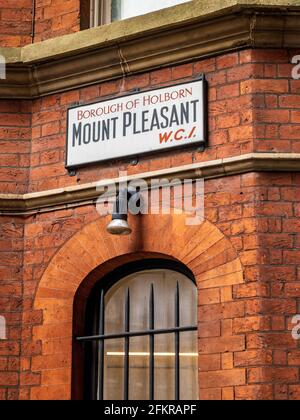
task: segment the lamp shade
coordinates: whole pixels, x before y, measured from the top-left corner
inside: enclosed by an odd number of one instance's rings
[[[127,221],[128,220],[118,219],[113,219],[109,224],[107,227],[107,230],[110,234],[115,235],[127,235],[131,234],[132,230],[129,225]]]

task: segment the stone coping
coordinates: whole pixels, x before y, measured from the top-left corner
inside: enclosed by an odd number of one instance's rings
[[[200,178],[209,179],[252,172],[300,172],[300,154],[286,153],[252,153],[250,154],[198,163],[161,170],[133,175],[126,178],[119,178],[104,180],[87,184],[46,191],[24,194],[25,195],[4,194],[0,194],[0,215],[25,215],[58,210],[58,209],[74,207],[95,203],[101,193],[105,191],[107,186],[113,184],[118,186],[120,180],[130,182],[141,178],[149,183],[154,179],[191,179],[195,180]]]
[[[216,0],[212,2],[200,0],[193,1],[155,12],[72,34],[51,39],[19,48],[0,48],[0,53],[7,59],[7,80],[0,80],[0,98],[30,99],[81,87],[151,70],[244,48],[299,48],[300,30],[299,22],[300,16],[300,0],[289,1],[283,0]]]

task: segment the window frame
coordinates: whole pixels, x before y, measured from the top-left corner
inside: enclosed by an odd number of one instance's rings
[[[112,0],[90,0],[90,27],[96,27],[111,23],[112,22],[111,17],[111,10]]]
[[[112,23],[112,0],[83,0],[84,3],[89,3],[85,7],[89,7],[89,28],[93,28]],[[86,28],[87,23],[87,19],[85,16],[84,20],[85,22],[84,27]],[[131,18],[136,17],[141,15],[135,15]],[[160,10],[164,9],[166,7],[162,7]],[[177,5],[169,6],[170,7],[174,7]],[[144,13],[152,13],[150,11]],[[153,10],[154,12],[158,10]],[[177,3],[180,4],[182,3]]]
[[[105,340],[116,338],[123,338],[125,342],[124,367],[124,377],[123,400],[129,400],[129,341],[131,337],[148,336],[149,338],[150,355],[149,359],[149,401],[154,400],[154,337],[159,334],[174,334],[175,342],[175,396],[174,400],[180,400],[180,337],[181,333],[198,330],[198,325],[192,325],[184,327],[180,327],[180,296],[178,283],[175,300],[175,306],[176,310],[174,327],[160,330],[154,328],[154,293],[152,284],[149,302],[149,326],[148,330],[130,332],[129,317],[130,319],[130,295],[127,289],[125,309],[125,319],[124,332],[117,334],[111,334],[105,335],[104,328],[104,324],[105,308],[104,303],[105,295],[113,285],[130,275],[149,270],[169,270],[180,273],[187,277],[197,287],[193,273],[185,266],[179,262],[173,260],[155,259],[151,259],[127,264],[118,268],[106,276],[94,287],[87,305],[86,318],[86,326],[85,335],[80,337],[76,337],[76,341],[85,347],[85,351],[84,400],[103,400],[104,388],[103,390],[104,376],[104,344]],[[99,346],[87,346],[87,344],[99,341]],[[98,320],[94,315],[99,313]],[[99,347],[99,358],[98,355],[98,347]]]

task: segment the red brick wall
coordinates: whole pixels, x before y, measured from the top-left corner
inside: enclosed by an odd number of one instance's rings
[[[21,194],[27,192],[28,188],[30,160],[31,136],[31,101],[26,101],[0,100],[0,193],[17,193]]]
[[[261,201],[256,206],[256,215],[265,225],[265,231],[258,236],[258,242],[261,257],[260,264],[252,274],[254,276],[258,275],[261,281],[269,287],[269,296],[261,302],[253,301],[249,310],[254,314],[263,313],[268,320],[271,316],[271,333],[267,331],[261,334],[254,334],[249,337],[249,343],[254,349],[265,344],[273,353],[273,366],[266,366],[252,370],[252,377],[254,381],[274,381],[274,398],[279,399],[299,399],[300,395],[299,374],[300,361],[299,356],[299,341],[292,340],[290,331],[293,327],[291,321],[294,315],[300,312],[300,296],[298,284],[299,276],[299,226],[300,178],[298,174],[293,174],[276,174],[253,176],[251,181],[259,185]]]
[[[299,153],[300,128],[299,123],[300,95],[300,81],[292,79],[291,75],[293,66],[291,62],[292,57],[296,55],[297,51],[277,50],[248,50],[243,53],[242,62],[247,63],[252,62],[255,66],[258,72],[253,79],[244,81],[240,86],[241,94],[253,94],[256,104],[253,116],[255,126],[254,150],[258,152],[292,152]]]
[[[119,168],[126,169],[130,172],[153,170],[169,166],[177,166],[198,161],[233,156],[254,151],[299,152],[300,126],[297,122],[300,110],[300,82],[290,78],[292,66],[289,62],[294,52],[278,51],[244,51],[191,64],[157,71],[144,75],[128,78],[124,84],[118,81],[107,83],[60,95],[51,96],[34,101],[32,115],[31,174],[30,191],[49,189],[96,180],[102,177],[117,176]],[[118,163],[78,171],[77,177],[70,178],[64,167],[64,155],[66,128],[66,110],[68,106],[79,101],[86,102],[116,94],[124,93],[135,86],[143,88],[155,87],[198,74],[205,71],[210,85],[209,93],[210,133],[208,149],[203,153],[185,151],[160,155],[141,159],[137,167],[130,166],[129,162]],[[26,188],[29,159],[30,121],[30,102],[14,102],[0,101],[0,140],[1,144],[0,159],[0,184],[3,192],[24,192]]]
[[[230,280],[221,287],[212,287],[199,291],[200,395],[202,399],[299,399],[299,357],[298,344],[291,336],[291,318],[299,311],[298,261],[300,246],[298,238],[299,182],[298,175],[249,174],[221,179],[206,181],[205,216],[229,238],[243,265],[245,284],[232,285]],[[33,296],[42,274],[57,251],[73,234],[80,231],[84,225],[98,218],[93,206],[41,215],[27,219],[25,234],[25,282],[24,297],[33,303]],[[37,311],[26,314],[31,320],[27,328],[29,334],[23,345],[25,349],[32,348],[32,354],[26,352],[27,368],[22,374],[24,380],[21,395],[24,399],[29,397],[29,387],[39,383],[39,372],[45,375],[44,369],[49,369],[49,365],[43,366],[38,356],[45,355],[49,364],[60,365],[62,375],[70,366],[71,360],[65,358],[49,343],[41,349],[39,342],[31,343],[32,327],[41,320],[41,314]],[[210,248],[211,257],[203,265],[204,271],[217,270],[233,256],[220,253]],[[55,382],[49,385],[54,399],[67,393],[59,375]],[[57,310],[56,317],[66,331],[66,312]],[[39,391],[33,394],[44,398],[48,397]],[[202,272],[201,266],[197,266],[197,274]]]
[[[80,0],[36,0],[35,34],[34,40],[37,42],[51,38],[79,31],[80,29]]]
[[[114,81],[35,101],[33,115],[32,163],[30,190],[35,191],[83,183],[105,177],[117,176],[120,168],[131,173],[157,169],[245,154],[252,152],[278,152],[299,151],[300,126],[297,122],[300,106],[300,81],[291,80],[292,65],[291,58],[297,52],[282,50],[247,50],[237,53],[228,54],[219,57],[130,77],[123,81]],[[136,87],[143,89],[153,88],[191,78],[205,72],[209,83],[209,146],[204,153],[186,151],[166,153],[159,156],[155,155],[148,158],[141,158],[138,166],[131,166],[129,161],[118,162],[108,165],[98,165],[93,168],[79,170],[76,177],[70,178],[64,168],[64,154],[66,130],[66,111],[68,106],[80,102],[84,103],[124,93]]]
[[[0,215],[0,314],[5,317],[7,325],[7,341],[0,341],[0,399],[19,399],[20,372],[23,368],[23,361],[20,357],[22,339],[26,337],[27,310],[31,307],[32,301],[25,298],[23,293],[24,283],[24,263],[23,259],[24,239],[24,218],[4,216]],[[22,194],[27,192],[29,179],[31,138],[31,103],[26,101],[17,101],[0,100],[0,194]]]
[[[296,174],[260,174],[245,174],[241,178],[241,192],[237,188],[239,182],[232,183],[235,190],[231,195],[231,201],[226,193],[223,184],[217,190],[214,186],[211,191],[212,202],[206,201],[206,212],[215,212],[215,219],[237,248],[244,268],[246,285],[233,286],[233,299],[238,302],[244,302],[244,313],[233,320],[233,330],[235,334],[241,334],[245,339],[246,346],[244,352],[234,352],[233,363],[235,367],[246,368],[247,374],[247,386],[235,387],[235,399],[261,398],[274,399],[299,399],[300,394],[299,379],[299,343],[292,338],[291,332],[292,328],[291,320],[299,311],[298,263],[299,251],[298,229],[299,231],[298,215],[300,196],[300,177]],[[208,181],[206,191],[210,184],[214,185],[216,181]],[[212,397],[219,397],[218,390]]]
[[[20,357],[22,334],[22,314],[27,302],[23,298],[23,256],[24,220],[20,218],[4,217],[0,215],[0,314],[5,317],[7,328],[6,341],[0,340],[0,400],[18,399],[19,392],[20,364]]]
[[[253,119],[253,110],[257,100],[256,96],[241,91],[243,83],[253,75],[260,75],[256,63],[244,64],[244,53],[241,52],[193,63],[160,70],[145,74],[129,77],[124,82],[120,80],[101,84],[60,95],[38,100],[34,102],[33,123],[32,156],[34,161],[31,171],[30,191],[37,191],[41,189],[49,189],[87,182],[107,177],[117,176],[120,169],[133,173],[159,169],[243,154],[253,151],[254,128]],[[80,102],[84,103],[125,93],[137,87],[143,89],[155,88],[172,83],[190,79],[202,73],[206,73],[209,84],[209,146],[204,153],[186,151],[170,152],[145,158],[141,158],[138,166],[131,166],[129,161],[118,162],[108,165],[98,165],[93,168],[79,170],[76,177],[70,178],[64,168],[64,154],[66,130],[66,111],[68,106]]]
[[[31,43],[32,39],[31,35],[32,33],[32,16],[33,4],[32,0],[0,0],[0,47],[19,47]]]
[[[260,151],[299,152],[300,136],[299,122],[300,100],[300,82],[292,80],[290,58],[295,52],[266,50],[262,51],[248,50],[131,77],[123,81],[115,81],[36,100],[32,104],[22,101],[18,103],[2,101],[0,107],[0,193],[13,192],[40,191],[118,176],[119,170],[128,170],[129,174]],[[200,341],[200,377],[201,397],[215,399],[299,398],[299,344],[291,338],[291,318],[300,311],[298,260],[300,253],[300,230],[298,221],[300,209],[300,177],[296,174],[249,174],[206,181],[206,219],[218,227],[231,242],[244,268],[245,284],[212,287],[199,294],[199,321],[202,325]],[[209,84],[209,146],[204,153],[183,150],[140,159],[138,166],[132,166],[129,160],[77,170],[76,177],[69,177],[64,167],[67,107],[79,101],[83,103],[125,93],[136,87],[144,89],[182,80],[188,80],[202,72],[206,73]],[[86,225],[99,217],[92,205],[30,216],[25,219],[1,217],[0,222],[0,297],[0,312],[8,315],[10,341],[0,343],[0,398],[30,398],[30,388],[39,386],[41,380],[51,381],[35,356],[48,356],[47,369],[59,362],[62,370],[50,386],[49,396],[64,395],[66,378],[70,375],[71,360],[67,360],[49,343],[43,346],[33,339],[33,327],[41,325],[44,314],[34,308],[35,294],[43,274],[53,257],[71,237]],[[212,268],[224,264],[223,255],[212,259]],[[217,342],[219,352],[213,353]],[[33,390],[33,395],[43,395]]]
[[[0,47],[20,47],[32,43],[80,31],[80,0],[0,0]]]
[[[211,207],[215,207],[213,196],[220,190],[220,180],[209,181],[207,200],[207,220],[212,220],[216,226],[206,228],[206,239],[209,243],[206,250],[204,244],[205,240],[199,241],[199,254],[193,249],[193,254],[185,257],[196,276],[199,286],[199,347],[201,351],[199,361],[200,398],[216,397],[229,398],[238,388],[246,386],[246,368],[233,365],[232,359],[235,353],[242,358],[245,351],[246,334],[234,331],[233,318],[245,316],[246,298],[235,299],[232,284],[243,283],[243,273],[238,272],[239,263],[238,257],[243,251],[234,245],[218,231],[217,227],[222,226],[223,220],[211,211]],[[79,256],[84,249],[90,255],[89,238],[78,240],[64,248],[65,243],[75,232],[80,233],[85,224],[100,218],[93,207],[83,207],[77,209],[43,215],[28,219],[25,230],[26,246],[24,261],[30,277],[27,281],[29,296],[40,285],[36,298],[43,305],[57,293],[50,280],[63,284],[70,283],[74,284],[78,271],[85,271],[94,258]],[[43,388],[33,388],[31,398],[66,398],[69,394],[70,369],[72,363],[69,352],[69,338],[71,334],[70,311],[66,307],[73,293],[71,284],[69,291],[63,286],[57,297],[62,299],[56,307],[51,304],[44,314],[44,327],[33,326],[34,348],[41,352],[32,354],[30,368],[23,376],[37,379],[39,373]],[[226,178],[222,183],[223,205],[225,196],[228,203],[222,207],[223,212],[230,211],[232,202],[244,190],[246,194],[247,188],[241,188],[241,176]],[[104,233],[100,236],[93,232],[90,239],[100,252],[108,256],[124,252],[125,240],[109,245],[113,238]],[[182,217],[172,223],[174,234],[171,241],[165,241],[166,248],[173,249],[175,253],[184,252],[183,241],[189,238],[189,234],[183,235],[180,229],[182,222]],[[158,239],[158,232],[164,230],[169,216],[155,217],[155,227],[152,231],[153,239],[149,233],[148,238],[152,250],[164,242]],[[58,250],[66,251],[59,263],[52,263],[57,276],[49,275],[49,281],[44,279],[41,286],[41,276]],[[74,250],[76,261],[82,261],[82,266],[76,262],[76,273],[70,271],[72,264],[70,257]],[[129,243],[139,243],[140,233],[135,229]],[[28,381],[22,392],[23,398],[28,398],[28,386],[37,384]],[[252,186],[244,206],[252,202]],[[223,284],[219,287],[214,287],[211,277]],[[146,241],[140,247],[141,251],[147,249]],[[100,243],[105,243],[106,250],[99,249]],[[43,341],[42,348],[36,340]],[[39,312],[35,310],[35,315],[39,317]],[[68,273],[61,277],[64,270]],[[65,268],[63,261],[68,261]],[[144,223],[148,224],[146,215]],[[61,342],[65,343],[62,350]],[[110,270],[113,263],[109,263]]]

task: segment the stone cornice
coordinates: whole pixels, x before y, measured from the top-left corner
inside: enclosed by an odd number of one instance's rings
[[[266,153],[254,153],[235,157],[216,160],[172,168],[130,176],[121,180],[129,182],[139,179],[144,179],[149,185],[153,179],[198,179],[200,178],[209,179],[252,172],[296,172],[300,171],[300,154]],[[0,215],[13,215],[24,216],[39,213],[80,206],[95,203],[101,193],[103,193],[109,185],[113,184],[118,186],[120,179],[111,179],[98,182],[52,190],[21,195],[5,194],[0,195]]]
[[[194,0],[189,8],[186,4],[104,26],[26,46],[22,48],[0,48],[0,54],[7,58],[7,79],[0,82],[0,98],[15,98],[30,99],[118,78],[166,66],[185,62],[243,48],[299,48],[300,32],[300,1],[272,0],[216,0],[212,3],[201,0]]]

